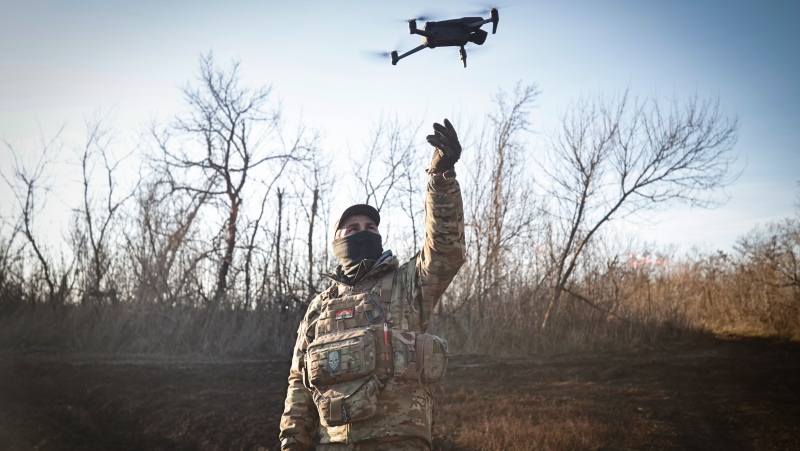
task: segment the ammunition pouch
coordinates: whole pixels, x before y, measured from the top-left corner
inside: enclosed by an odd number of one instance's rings
[[[318,410],[321,423],[326,427],[337,426],[366,419],[374,415],[377,409],[378,380],[375,374],[362,378],[333,385],[322,390],[316,390],[313,395],[315,404]]]
[[[312,386],[319,387],[326,387],[337,383],[355,380],[373,373],[376,367],[376,357],[377,347],[375,331],[371,328],[359,328],[348,332],[324,335],[314,340],[308,348],[306,355],[306,367],[309,373],[309,381]]]
[[[449,357],[449,352],[447,341],[437,336],[430,334],[420,334],[412,331],[402,330],[392,330],[393,368],[393,373],[395,377],[412,380],[417,380],[422,384],[433,384],[444,378]]]

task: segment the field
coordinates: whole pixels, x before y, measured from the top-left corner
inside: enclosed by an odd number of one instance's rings
[[[435,449],[461,449],[800,449],[800,342],[763,338],[723,336],[698,338],[668,346],[627,351],[513,359],[458,355],[452,359],[445,381],[436,386]],[[285,391],[289,360],[258,357],[171,357],[63,354],[48,348],[30,348],[23,351],[0,353],[0,442],[9,450],[209,449],[276,449],[279,419]]]

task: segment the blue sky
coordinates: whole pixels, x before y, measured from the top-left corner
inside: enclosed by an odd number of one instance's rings
[[[325,135],[324,146],[343,159],[349,149],[358,147],[378,114],[391,112],[402,118],[431,122],[446,117],[478,116],[492,107],[490,97],[499,88],[510,90],[517,82],[538,83],[542,92],[535,114],[530,158],[536,158],[537,139],[555,124],[570,101],[600,92],[617,93],[629,87],[634,94],[685,97],[718,95],[725,109],[740,116],[739,144],[741,178],[728,189],[729,203],[712,211],[675,207],[652,216],[651,223],[630,224],[625,229],[657,243],[730,249],[737,237],[757,224],[794,214],[800,176],[800,26],[800,1],[602,1],[522,2],[501,10],[498,34],[489,36],[482,52],[469,56],[467,69],[463,69],[454,49],[425,50],[393,66],[362,57],[365,50],[407,50],[419,44],[419,37],[409,36],[403,20],[427,9],[426,2],[350,2],[54,1],[1,2],[0,29],[0,135],[24,153],[33,151],[40,126],[46,135],[66,123],[64,142],[80,142],[83,118],[99,108],[110,112],[121,142],[132,142],[150,117],[169,118],[183,107],[180,87],[196,73],[199,55],[212,50],[220,63],[241,59],[243,76],[251,84],[270,84],[283,103],[288,121],[304,120]],[[436,8],[457,17],[476,8],[476,3],[436,2]],[[76,179],[67,151],[56,176],[58,185],[69,186]],[[68,209],[73,200],[66,188],[52,208]],[[0,152],[0,168],[9,168],[8,154]],[[7,198],[8,190],[3,185],[0,195]]]

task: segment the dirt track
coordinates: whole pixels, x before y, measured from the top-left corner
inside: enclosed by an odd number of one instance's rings
[[[437,386],[436,449],[800,449],[800,343],[750,338],[721,338],[677,345],[673,348],[622,353],[601,353],[529,359],[489,359],[469,356],[453,358],[445,382]],[[28,352],[0,354],[0,448],[14,450],[105,449],[275,449],[289,360],[77,356]]]

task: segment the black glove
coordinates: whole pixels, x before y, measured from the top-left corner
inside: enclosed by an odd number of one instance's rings
[[[452,125],[448,119],[444,119],[444,126],[438,123],[432,124],[436,134],[426,136],[427,142],[436,148],[432,159],[431,166],[427,171],[430,174],[435,172],[440,173],[454,168],[454,164],[459,160],[462,149],[458,139],[457,134]]]

